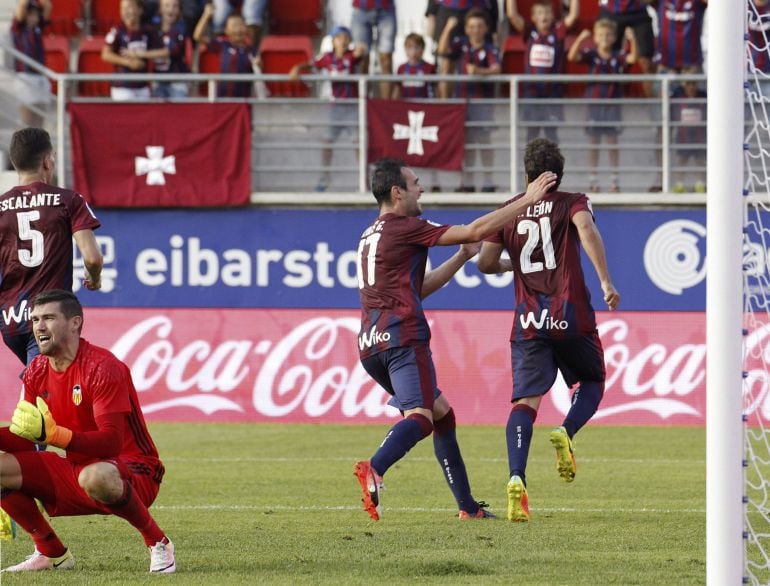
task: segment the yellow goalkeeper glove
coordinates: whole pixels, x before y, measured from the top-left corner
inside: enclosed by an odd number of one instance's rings
[[[61,448],[67,448],[72,438],[72,431],[62,426],[58,426],[52,416],[46,403],[40,396],[36,400],[37,406],[25,400],[19,401],[12,417],[10,431],[19,436],[34,442],[50,445]]]

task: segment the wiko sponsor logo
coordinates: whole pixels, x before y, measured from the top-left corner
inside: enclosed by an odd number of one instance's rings
[[[551,330],[566,330],[568,327],[568,322],[565,320],[559,320],[549,315],[548,309],[543,309],[538,317],[535,316],[534,312],[529,312],[519,315],[520,324],[523,329],[527,329],[534,326],[538,330],[546,329]]]
[[[12,322],[19,324],[20,323],[29,321],[31,309],[28,304],[27,300],[23,300],[18,306],[12,306],[8,307],[2,311],[2,317],[5,324],[7,326]]]
[[[368,333],[365,332],[359,335],[359,349],[369,348],[380,343],[387,342],[392,338],[389,332],[380,332],[377,330],[375,324]]]

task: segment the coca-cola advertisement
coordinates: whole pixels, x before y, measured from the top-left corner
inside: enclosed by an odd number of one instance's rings
[[[157,421],[265,422],[386,423],[399,415],[386,404],[389,396],[368,377],[358,361],[359,311],[352,310],[261,309],[170,309],[86,308],[84,338],[105,347],[129,365],[147,419]],[[606,394],[593,423],[645,425],[677,424],[705,425],[705,314],[701,312],[599,312],[598,319],[607,368]],[[505,311],[432,310],[428,314],[433,334],[432,345],[440,389],[448,395],[462,424],[505,425],[511,390],[509,338],[512,314]],[[753,420],[770,421],[770,375],[762,365],[770,360],[770,324],[757,324],[747,335],[747,383],[753,396],[749,411]],[[8,351],[0,353],[0,370],[4,392],[0,396],[0,419],[9,419],[18,397],[20,365]],[[538,417],[539,424],[559,424],[569,407],[571,392],[560,379],[543,401]],[[742,388],[723,390],[741,395]]]

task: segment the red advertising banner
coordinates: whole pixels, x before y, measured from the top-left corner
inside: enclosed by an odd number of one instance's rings
[[[392,100],[367,100],[368,133],[369,137],[368,156],[369,162],[384,157],[403,159],[409,166],[457,170],[462,169],[464,159],[466,106],[462,104],[456,105],[441,105]]]
[[[147,419],[157,421],[269,421],[339,423],[388,422],[399,415],[385,405],[389,396],[372,381],[359,364],[357,353],[358,311],[349,310],[245,309],[90,309],[86,313],[84,336],[92,342],[109,348],[129,365]],[[705,425],[705,315],[699,312],[623,312],[598,314],[600,335],[604,345],[608,376],[605,397],[592,423],[627,425]],[[505,425],[511,388],[509,340],[510,312],[442,310],[427,312],[433,328],[432,348],[440,387],[447,394],[461,423]],[[749,410],[754,421],[770,422],[770,374],[762,366],[761,356],[770,342],[770,323],[749,332],[747,354],[752,357],[747,370],[755,399]],[[18,398],[20,364],[9,350],[0,351],[0,420],[8,420]],[[559,424],[570,405],[570,392],[560,380],[542,401],[538,424]]]
[[[202,207],[244,205],[249,202],[251,190],[251,130],[248,104],[104,104],[72,103],[70,109],[74,180],[74,189],[84,194],[90,203],[104,207]]]

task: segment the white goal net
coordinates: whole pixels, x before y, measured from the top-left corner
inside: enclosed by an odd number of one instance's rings
[[[745,42],[746,70],[745,96],[744,183],[745,188],[743,264],[744,286],[744,345],[743,358],[745,442],[745,474],[744,521],[745,559],[744,584],[770,584],[770,429],[765,424],[770,417],[770,137],[770,0],[748,0]]]

